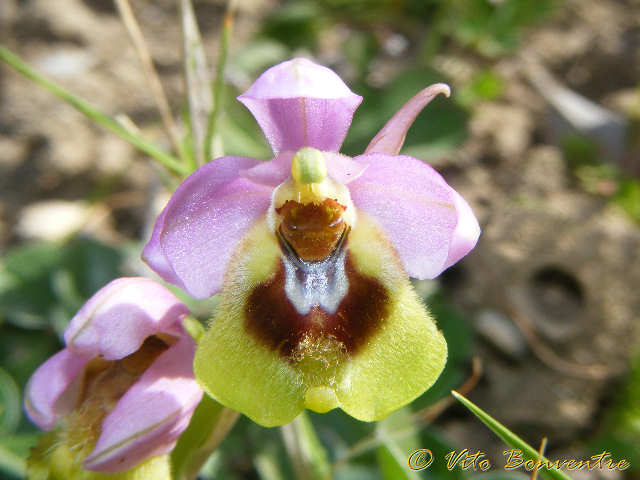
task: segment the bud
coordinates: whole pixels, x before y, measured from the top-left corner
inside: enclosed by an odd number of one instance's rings
[[[48,468],[54,479],[59,471],[59,478],[93,478],[82,476],[83,469],[110,473],[126,471],[153,457],[162,456],[170,451],[185,428],[203,394],[193,376],[192,367],[195,344],[180,323],[189,310],[176,297],[159,284],[144,278],[123,278],[111,282],[92,297],[73,318],[65,332],[66,348],[52,357],[35,371],[26,388],[25,408],[30,419],[44,430],[56,429],[43,438],[30,460],[30,468],[33,472]],[[154,471],[163,465],[161,460],[144,463]]]

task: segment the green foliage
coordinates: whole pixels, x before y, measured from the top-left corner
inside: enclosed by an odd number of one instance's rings
[[[592,445],[592,450],[596,452],[607,451],[612,452],[612,457],[616,459],[625,459],[631,464],[630,471],[635,472],[640,472],[640,355],[636,355],[624,386],[620,389],[614,403],[609,409],[604,424],[604,428]]]
[[[456,94],[455,98],[458,103],[467,107],[471,107],[481,101],[490,101],[499,98],[504,89],[504,83],[501,77],[490,69],[485,69],[475,73],[469,83],[464,85]]]
[[[620,206],[634,221],[640,223],[640,181],[635,178],[623,178],[619,183],[617,191],[613,198],[613,202]]]
[[[600,163],[598,147],[596,142],[584,136],[575,135],[563,138],[561,145],[564,158],[568,166],[573,170],[586,165],[596,165]]]
[[[19,389],[15,381],[4,369],[0,368],[0,434],[7,434],[15,431],[20,421],[21,415],[21,399]]]
[[[626,175],[614,165],[604,161],[595,142],[582,136],[571,136],[564,139],[562,144],[564,159],[583,189],[590,193],[607,197],[611,202],[619,207],[634,221],[640,223],[640,180]]]
[[[122,257],[119,251],[90,239],[79,238],[66,245],[47,243],[29,245],[12,250],[4,258],[4,264],[0,270],[0,319],[21,328],[32,329],[44,329],[55,326],[64,326],[84,302],[89,297],[109,281],[117,277]]]
[[[454,0],[446,3],[446,15],[442,16],[444,30],[450,32],[454,39],[463,45],[471,47],[480,53],[488,57],[495,57],[512,51],[518,44],[523,28],[528,27],[548,16],[554,10],[556,0],[541,0],[534,2],[526,0],[510,0],[498,1],[476,0]]]

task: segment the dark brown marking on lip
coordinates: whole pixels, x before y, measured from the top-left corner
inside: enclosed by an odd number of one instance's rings
[[[374,335],[388,316],[389,295],[387,290],[376,278],[361,274],[354,266],[350,253],[346,252],[345,269],[349,283],[349,290],[339,305],[335,313],[331,314],[318,307],[312,307],[307,314],[300,314],[286,296],[284,288],[285,280],[285,271],[282,262],[272,277],[255,288],[249,296],[245,308],[245,327],[247,332],[268,348],[277,352],[291,362],[298,360],[305,353],[301,343],[312,337],[317,345],[325,339],[338,341],[346,355],[354,355]]]
[[[346,227],[342,215],[346,208],[334,200],[328,198],[319,204],[312,203],[304,204],[289,200],[275,211],[284,218],[279,228],[281,234],[295,251],[299,258],[305,261],[318,261],[323,259],[333,252]]]

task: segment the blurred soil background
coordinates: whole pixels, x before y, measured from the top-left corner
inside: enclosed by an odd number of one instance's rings
[[[586,458],[605,449],[633,464],[628,471],[574,472],[573,478],[640,479],[640,166],[640,2],[636,0],[442,0],[289,2],[246,0],[237,1],[225,80],[227,86],[219,134],[225,153],[269,158],[269,150],[251,116],[234,100],[265,68],[296,55],[310,56],[335,70],[363,100],[342,151],[356,156],[398,107],[425,85],[443,80],[452,86],[452,99],[438,98],[421,114],[408,135],[403,152],[429,162],[470,202],[484,230],[476,250],[435,282],[416,282],[449,340],[451,360],[438,384],[409,407],[416,413],[461,385],[471,374],[472,357],[481,359],[482,371],[469,397],[534,446],[548,436],[548,458]],[[138,258],[156,214],[167,199],[167,175],[132,147],[3,65],[0,69],[0,367],[0,445],[19,456],[26,455],[36,432],[21,412],[21,391],[34,368],[60,348],[60,333],[83,301],[116,275],[150,275]],[[136,125],[148,139],[170,148],[139,62],[112,0],[1,0],[0,5],[0,41],[41,72],[108,112]],[[409,416],[402,412],[377,425],[362,424],[338,412],[311,418],[332,460],[350,459],[336,466],[336,478],[472,478],[474,472],[446,471],[444,454],[453,449],[484,450],[498,471],[504,463],[504,444],[463,408],[455,404],[439,415]],[[184,117],[185,94],[179,2],[168,0],[131,1],[177,119]],[[203,471],[203,478],[267,478],[265,457],[287,471],[281,447],[270,447],[278,434],[243,420]],[[194,4],[210,65],[216,65],[224,2],[201,0]],[[421,473],[399,471],[394,445],[408,456],[414,448],[431,448],[437,456],[432,468]],[[385,438],[368,449],[353,450],[363,438]],[[405,437],[390,435],[407,422],[414,427]],[[204,320],[208,307],[193,305]]]

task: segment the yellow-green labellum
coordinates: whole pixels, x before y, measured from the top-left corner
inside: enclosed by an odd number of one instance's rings
[[[322,413],[338,406],[357,419],[368,421],[378,420],[417,397],[434,383],[446,363],[447,350],[444,338],[413,289],[392,246],[377,225],[365,215],[359,214],[357,225],[343,228],[331,252],[323,258],[309,246],[319,238],[316,231],[300,241],[311,257],[301,256],[280,229],[275,235],[264,220],[256,224],[236,250],[228,267],[219,306],[209,329],[200,342],[194,364],[196,377],[207,392],[222,404],[242,412],[261,425],[274,426],[288,423],[306,407]],[[319,222],[336,219],[319,214]]]

